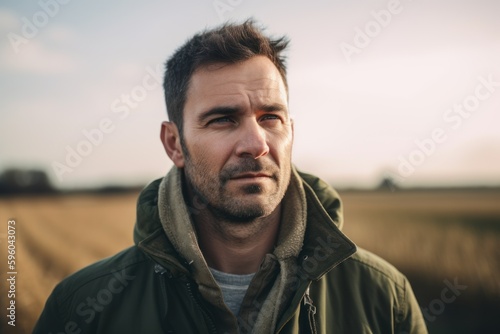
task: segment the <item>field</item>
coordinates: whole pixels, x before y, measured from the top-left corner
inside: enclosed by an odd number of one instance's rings
[[[388,260],[408,276],[421,306],[427,310],[427,322],[430,333],[500,333],[500,190],[420,191],[398,191],[391,192],[342,192],[345,219],[344,232],[360,246],[368,249]],[[136,192],[109,195],[91,195],[85,194],[0,198],[0,254],[2,282],[0,286],[1,315],[0,333],[30,333],[49,293],[62,278],[92,262],[112,254],[132,244],[132,230],[135,220]],[[6,288],[7,234],[8,219],[16,219],[16,328],[6,325],[7,292]],[[454,282],[462,287],[452,302],[442,302],[442,290]]]

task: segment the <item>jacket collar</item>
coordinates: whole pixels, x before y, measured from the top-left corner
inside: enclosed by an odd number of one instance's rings
[[[302,249],[298,258],[299,274],[302,279],[316,280],[355,253],[357,247],[339,230],[342,226],[342,208],[339,196],[328,184],[316,177],[305,173],[297,172],[297,178],[302,184],[307,210],[305,230]],[[167,236],[161,223],[158,205],[158,196],[163,196],[159,186],[163,179],[158,179],[146,187],[139,197],[138,204],[136,225],[134,229],[134,242],[174,276],[181,275],[193,274],[193,267],[189,262],[190,254],[179,254],[179,250],[174,246]],[[196,209],[188,208],[183,200],[181,179],[179,170],[174,167],[164,179],[174,173],[173,181],[168,184],[164,181],[165,187],[163,194],[174,194],[168,198],[168,211],[176,212],[177,217],[184,217],[184,222],[190,223],[190,214],[196,214]],[[186,236],[190,239],[197,240],[193,228],[193,234]]]
[[[307,226],[302,251],[299,258],[300,271],[310,279],[317,280],[326,273],[348,258],[356,252],[356,245],[339,230],[342,225],[342,216],[341,203],[339,198],[335,191],[321,180],[317,178],[312,178],[316,183],[309,184],[304,181],[304,188],[306,193],[307,205]],[[319,197],[328,199],[329,203],[326,207],[322,205]],[[316,193],[314,186],[321,186],[324,190]],[[302,174],[305,180],[312,176]],[[326,192],[333,196],[327,196]]]

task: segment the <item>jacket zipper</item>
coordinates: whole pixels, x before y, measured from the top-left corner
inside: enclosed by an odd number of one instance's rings
[[[186,286],[189,294],[192,299],[195,303],[201,310],[205,316],[209,323],[210,328],[210,332],[214,334],[217,334],[217,330],[214,322],[210,315],[200,303],[194,294],[192,290],[192,283],[190,282],[186,282]]]
[[[316,312],[316,306],[313,305],[311,297],[309,295],[309,287],[311,284],[311,282],[309,282],[306,287],[303,294],[301,300],[300,298],[301,303],[303,301],[304,305],[309,305],[308,310],[309,325],[311,328],[311,332],[313,333],[317,333],[316,327],[316,323],[314,320],[314,315]],[[295,314],[296,313],[292,313],[283,323],[280,328],[276,331],[276,333],[280,333],[288,322],[292,319]],[[307,296],[309,303],[306,303],[306,296]],[[313,323],[311,325],[311,321],[312,319]],[[314,325],[314,330],[312,326],[312,325]],[[300,306],[300,301],[299,303],[299,308]],[[310,313],[315,312],[312,314]]]
[[[161,282],[160,286],[163,297],[166,302],[168,300],[167,295],[165,284],[166,284],[165,279],[165,277],[161,277]],[[163,320],[165,320],[167,316],[168,312],[168,304],[169,303],[165,302],[162,304],[164,305],[164,309]],[[162,273],[161,275],[163,275]]]
[[[303,302],[304,306],[307,306],[308,312],[308,317],[310,329],[312,334],[317,334],[317,329],[315,320],[314,316],[316,313],[316,308],[313,304],[313,301],[309,294],[309,287],[308,287],[305,293],[303,298]]]

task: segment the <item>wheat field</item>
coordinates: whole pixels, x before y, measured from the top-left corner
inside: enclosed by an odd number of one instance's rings
[[[468,287],[456,301],[428,323],[430,333],[499,333],[500,295],[500,190],[471,191],[434,191],[342,192],[345,219],[344,232],[360,246],[374,252],[389,261],[409,277],[421,306],[424,307],[440,296],[440,291],[445,287],[443,280],[457,281]],[[111,255],[131,245],[137,192],[128,192],[114,195],[84,194],[0,198],[0,260],[2,264],[2,284],[0,288],[1,309],[6,313],[7,293],[5,284],[7,253],[7,221],[13,218],[16,222],[16,327],[6,325],[6,316],[2,313],[0,333],[30,333],[50,292],[62,278],[97,260]]]

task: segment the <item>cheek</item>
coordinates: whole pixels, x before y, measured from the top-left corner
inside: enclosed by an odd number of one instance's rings
[[[224,164],[224,148],[221,142],[215,141],[209,138],[206,137],[202,138],[192,138],[194,139],[186,143],[187,148],[190,154],[190,159],[192,163],[194,168],[202,168],[206,171],[213,170],[218,168]]]
[[[271,137],[269,142],[275,154],[282,160],[289,160],[291,157],[292,148],[293,140],[293,135],[290,131],[290,133],[283,134],[276,136]]]

